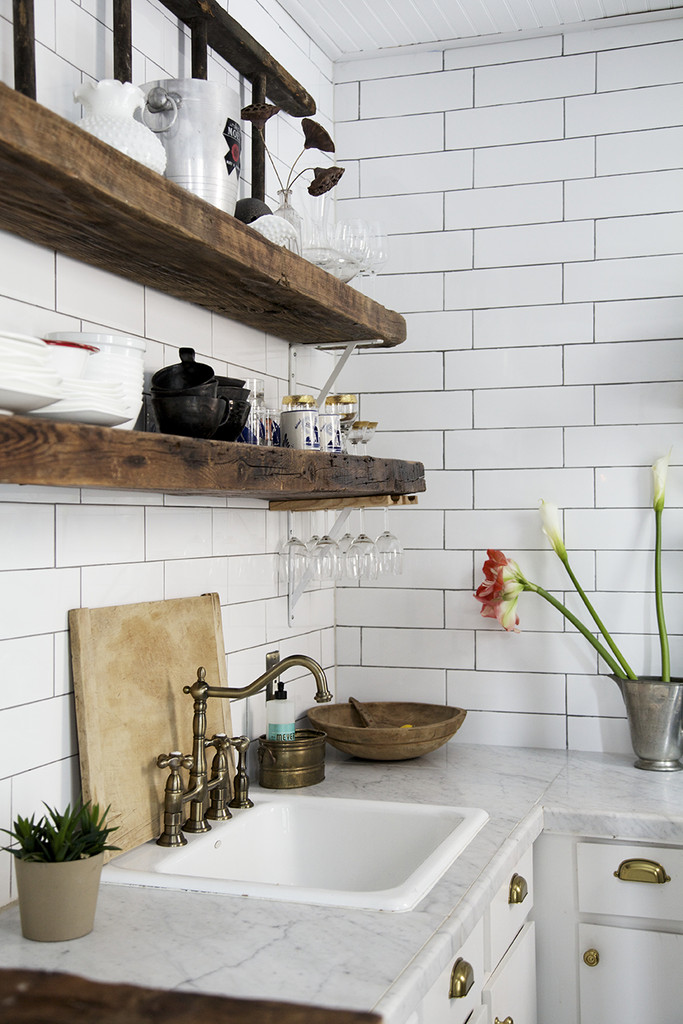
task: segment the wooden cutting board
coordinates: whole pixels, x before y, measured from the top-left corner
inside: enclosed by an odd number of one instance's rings
[[[123,852],[160,835],[167,772],[156,767],[156,756],[178,750],[189,755],[192,751],[193,698],[182,690],[196,680],[198,667],[204,666],[209,685],[227,686],[225,652],[219,599],[216,593],[196,597],[91,609],[75,609],[68,612],[83,799],[99,803],[102,810],[110,804],[109,823],[119,827],[111,839]],[[220,732],[232,735],[229,699],[208,700],[207,737]],[[230,778],[234,778],[234,762],[231,757]]]

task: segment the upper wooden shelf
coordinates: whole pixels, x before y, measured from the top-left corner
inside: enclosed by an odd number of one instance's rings
[[[426,490],[422,463],[339,454],[298,451],[176,436],[46,420],[41,417],[0,415],[0,483],[151,491],[167,493],[217,493],[255,497],[268,500],[346,498],[391,494],[410,494]]]
[[[299,257],[265,239],[254,230],[116,150],[36,102],[0,83],[0,227],[64,254],[151,287],[292,342],[330,346],[366,341],[388,348],[399,344],[406,338],[405,319]]]

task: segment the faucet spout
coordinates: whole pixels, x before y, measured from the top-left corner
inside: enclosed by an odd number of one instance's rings
[[[253,695],[263,689],[283,672],[292,667],[298,666],[307,669],[313,676],[316,682],[316,692],[314,700],[318,703],[325,703],[332,700],[332,695],[329,690],[324,670],[315,660],[305,655],[291,655],[279,661],[251,683],[244,687],[208,687],[206,697],[235,698],[245,698]]]

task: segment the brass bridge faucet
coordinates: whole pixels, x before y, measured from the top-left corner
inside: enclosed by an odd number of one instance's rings
[[[245,736],[229,738],[224,734],[217,734],[207,741],[206,734],[206,712],[208,698],[247,698],[267,687],[288,668],[298,666],[307,669],[316,681],[315,702],[324,703],[332,700],[324,671],[318,663],[306,655],[291,655],[281,660],[269,659],[267,671],[245,687],[214,687],[206,683],[206,669],[198,667],[196,681],[190,686],[185,686],[182,691],[194,698],[193,733],[193,748],[191,757],[176,751],[157,757],[157,767],[170,769],[164,796],[164,829],[156,844],[167,847],[177,847],[185,845],[187,841],[181,832],[202,833],[212,829],[208,820],[226,820],[232,817],[228,808],[229,786],[227,753],[229,746],[236,747],[240,756],[239,786],[241,802],[230,801],[230,806],[250,806],[244,761],[244,755],[250,740]],[[215,746],[216,752],[212,762],[210,779],[207,768],[206,750]],[[190,771],[188,787],[184,790],[180,773],[182,768]],[[189,813],[186,821],[181,825],[184,804],[189,802]],[[205,810],[209,796],[211,800],[210,808]]]

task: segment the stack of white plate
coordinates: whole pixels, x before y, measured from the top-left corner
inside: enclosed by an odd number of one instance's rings
[[[48,357],[48,347],[40,338],[9,332],[0,332],[0,410],[13,413],[26,413],[56,403],[62,394],[62,379],[52,366]]]
[[[76,421],[105,426],[114,426],[124,423],[129,417],[129,411],[122,385],[111,382],[102,382],[74,379],[64,379],[62,387],[63,398],[46,408],[35,411],[35,415],[67,421]]]
[[[119,417],[115,423],[110,421],[108,425],[129,429],[134,426],[142,406],[145,344],[144,340],[133,336],[76,332],[57,332],[46,335],[47,339],[67,341],[95,347],[99,350],[87,358],[81,383],[89,383],[94,386],[105,384],[114,384],[122,388],[125,415]],[[101,417],[107,414],[101,409],[103,395],[100,391],[98,406],[99,412],[92,407],[91,412]],[[101,418],[89,422],[104,422]]]

